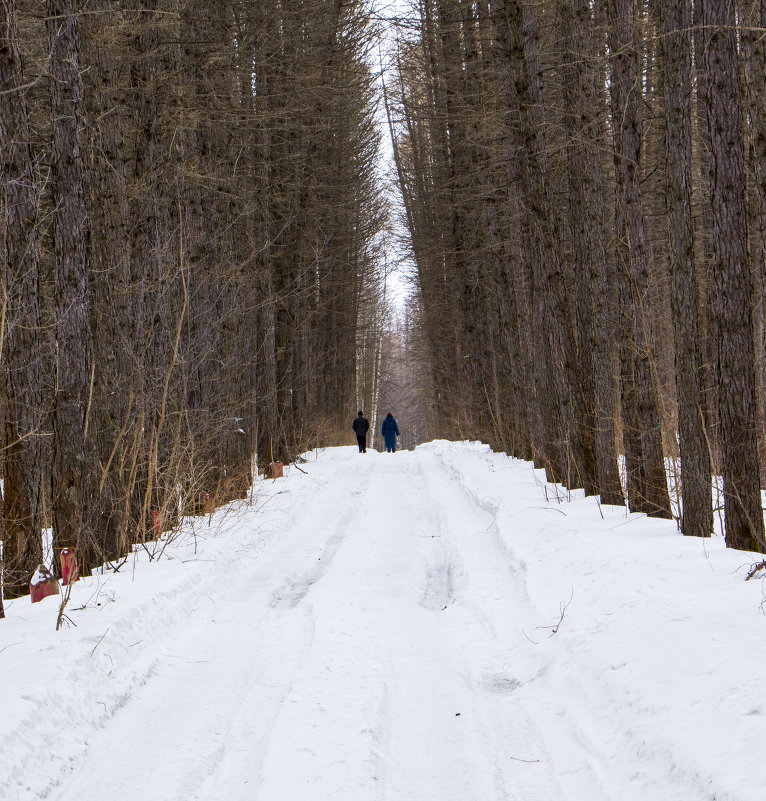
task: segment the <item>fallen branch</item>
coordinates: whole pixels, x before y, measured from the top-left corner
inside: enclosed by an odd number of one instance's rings
[[[572,586],[569,600],[565,603],[560,601],[560,616],[556,624],[550,628],[551,633],[549,637],[557,634],[564,619],[566,611],[573,599],[574,590]],[[540,626],[539,629],[548,629],[549,627],[545,626]]]
[[[102,642],[109,630],[109,626],[107,629],[99,640],[96,644],[91,652],[90,657],[92,657],[96,650],[98,646]]]
[[[574,591],[573,586],[572,586],[569,600],[565,603],[560,601],[560,616],[556,624],[552,626],[537,626],[536,629],[550,631],[548,639],[557,634],[564,619],[566,611],[573,599]],[[539,642],[534,640],[527,635],[526,631],[522,627],[522,632],[527,639],[534,644],[540,644]]]
[[[555,511],[567,517],[567,513],[562,510],[555,507],[549,506],[545,506],[547,507],[534,507],[535,509],[546,510]]]
[[[766,559],[760,562],[753,565],[749,571],[747,575],[745,580],[747,581],[755,577],[758,572],[762,570],[766,570]]]
[[[108,567],[115,575],[128,560],[128,556],[123,557],[116,566],[111,562],[108,563]]]

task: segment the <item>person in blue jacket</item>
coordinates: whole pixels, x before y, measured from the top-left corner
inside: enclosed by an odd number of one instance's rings
[[[387,452],[395,453],[396,447],[396,439],[400,434],[396,421],[390,412],[389,412],[383,422],[381,429],[381,433],[384,438]]]

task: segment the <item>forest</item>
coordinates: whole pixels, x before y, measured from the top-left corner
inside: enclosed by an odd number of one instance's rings
[[[431,438],[474,439],[545,468],[548,478],[649,516],[672,517],[671,494],[683,500],[678,522],[684,534],[708,537],[719,514],[729,547],[765,551],[759,468],[764,461],[766,186],[766,8],[752,0],[421,0],[408,6],[355,0],[0,0],[0,329],[3,582],[6,599],[28,593],[29,576],[43,560],[42,532],[52,528],[54,553],[76,547],[83,572],[103,564],[117,570],[126,553],[189,516],[244,496],[258,472],[316,446],[349,444],[355,410],[403,410],[410,446]],[[405,310],[393,311],[387,283],[392,261],[411,276]],[[389,170],[382,161],[384,134],[394,152]]]
[[[377,84],[367,56],[375,40],[368,9],[360,2],[221,2],[206,0],[4,2],[0,2],[0,251],[2,279],[3,489],[4,582],[6,598],[27,593],[31,574],[42,560],[41,530],[52,527],[54,552],[75,546],[84,570],[105,563],[115,567],[132,547],[175,525],[179,517],[243,496],[258,469],[293,458],[317,444],[337,444],[356,404],[357,352],[364,354],[379,327],[380,245],[385,216],[376,163],[381,134],[375,119]]]
[[[759,552],[765,549],[760,473],[764,460],[764,247],[766,200],[766,5],[748,0],[421,0],[397,25],[396,45],[389,57],[384,97],[402,200],[401,223],[406,232],[417,284],[416,329],[428,366],[429,436],[479,440],[546,469],[548,479],[600,495],[603,504],[628,504],[631,511],[668,519],[679,497],[678,525],[685,535],[709,537],[719,514],[729,547]]]

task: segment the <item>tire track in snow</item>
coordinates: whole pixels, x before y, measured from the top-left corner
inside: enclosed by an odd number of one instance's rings
[[[272,735],[289,697],[295,676],[312,648],[315,620],[311,607],[298,606],[313,585],[327,572],[352,520],[348,511],[329,513],[334,504],[323,499],[321,489],[311,488],[308,497],[299,493],[297,520],[275,548],[256,557],[247,554],[222,590],[220,584],[208,619],[173,630],[144,685],[124,699],[123,707],[87,745],[85,756],[74,763],[50,797],[56,801],[95,801],[104,797],[119,801],[139,797],[201,801],[253,799],[262,781],[261,772],[272,747]],[[310,565],[299,575],[284,577],[284,568],[294,564],[295,557]],[[366,472],[352,478],[351,494],[361,492],[368,479]],[[115,755],[122,752],[125,743],[130,743],[130,762],[116,767]],[[242,646],[242,636],[259,644],[257,660],[247,659],[251,649]]]
[[[523,625],[527,609],[524,589],[508,563],[494,531],[494,510],[478,504],[463,485],[434,452],[424,449],[417,452],[430,508],[444,544],[452,553],[452,561],[460,575],[460,588],[454,604],[440,614],[451,640],[455,667],[462,674],[464,703],[476,722],[471,735],[482,746],[476,768],[491,778],[491,787],[468,797],[476,799],[539,801],[562,801],[565,797],[557,780],[542,736],[534,720],[534,710],[528,710],[516,694],[527,682],[536,680],[540,668],[529,656],[514,621]]]
[[[456,597],[459,568],[455,560],[455,554],[449,542],[439,533],[419,535],[423,541],[424,561],[424,574],[422,582],[423,589],[420,604],[423,608],[432,611],[443,611],[454,602]],[[429,525],[426,530],[442,531],[443,525],[437,508],[433,512],[435,519],[432,529]]]
[[[434,611],[445,610],[455,599],[453,566],[449,561],[445,560],[428,566],[426,571],[425,582],[421,604],[425,609]]]
[[[309,649],[313,635],[313,621],[307,612],[287,621],[261,605],[260,610],[241,600],[215,608],[216,617],[170,640],[154,674],[113,717],[105,729],[92,733],[86,755],[51,798],[55,801],[99,801],[104,798],[120,801],[136,798],[179,799],[186,801],[244,801],[253,797],[269,741],[269,733],[280,713],[293,677]],[[243,631],[261,644],[258,662],[244,660],[241,639]]]
[[[315,526],[334,531],[327,542],[333,555],[328,568],[317,570],[313,563],[299,573],[301,585],[310,588],[305,602],[292,609],[285,605],[278,610],[287,618],[309,607],[317,626],[310,650],[293,680],[288,697],[270,738],[272,742],[257,801],[282,801],[295,798],[338,799],[357,801],[373,798],[384,784],[385,762],[381,760],[381,730],[376,724],[378,711],[385,705],[385,638],[380,631],[381,578],[386,572],[386,560],[380,558],[386,537],[370,535],[380,519],[375,506],[380,502],[372,479],[384,465],[377,453],[337,464],[336,483],[343,491],[328,486],[328,501],[322,514],[311,514]],[[347,506],[350,498],[353,506],[324,526],[332,506]]]
[[[270,605],[276,609],[294,609],[305,598],[312,586],[318,582],[329,570],[336,554],[352,526],[359,513],[359,505],[355,504],[348,508],[342,509],[340,514],[329,524],[322,524],[322,513],[311,512],[307,514],[309,527],[322,532],[319,537],[324,540],[326,531],[332,532],[322,545],[315,545],[311,553],[303,558],[311,560],[307,568],[300,574],[288,576],[273,593]],[[362,496],[369,483],[369,469],[360,473],[355,488],[350,494],[354,496]]]
[[[298,577],[288,577],[273,593],[270,606],[277,609],[294,609],[305,597],[313,585],[322,578],[329,568],[338,549],[343,541],[350,523],[354,516],[353,511],[349,511],[340,517],[333,527],[336,531],[327,541],[321,552],[322,556],[316,558],[316,562],[304,573]]]
[[[483,664],[477,665],[471,679],[474,686],[484,691],[488,697],[499,696],[516,722],[514,756],[530,761],[519,762],[511,772],[517,776],[523,791],[518,798],[542,799],[567,797],[574,787],[593,801],[612,801],[616,797],[626,797],[618,788],[631,785],[628,775],[623,782],[613,780],[615,743],[623,739],[620,729],[615,727],[613,743],[600,742],[595,735],[604,729],[591,723],[588,706],[581,702],[590,692],[575,677],[558,675],[555,663],[558,643],[544,639],[532,641],[526,632],[534,632],[541,615],[531,602],[525,583],[526,567],[515,555],[503,539],[495,520],[499,504],[471,487],[462,473],[460,463],[446,462],[442,453],[438,452],[432,456],[449,477],[431,484],[436,497],[440,493],[462,499],[464,514],[478,519],[483,514],[492,521],[481,538],[486,544],[476,562],[477,572],[487,572],[492,564],[501,564],[507,576],[506,609],[499,615],[490,603],[473,605],[472,610],[477,627],[486,630],[487,642],[499,644],[498,650],[488,649]],[[526,766],[544,764],[549,778],[538,786],[537,778]],[[468,597],[473,600],[478,596],[471,592]],[[438,475],[438,467],[430,473]]]

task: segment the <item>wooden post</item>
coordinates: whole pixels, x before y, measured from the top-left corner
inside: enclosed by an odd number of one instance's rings
[[[204,507],[203,506],[205,515],[212,514],[215,510],[216,506],[215,502],[215,498],[211,494],[206,492],[204,495],[204,501],[203,499]]]

